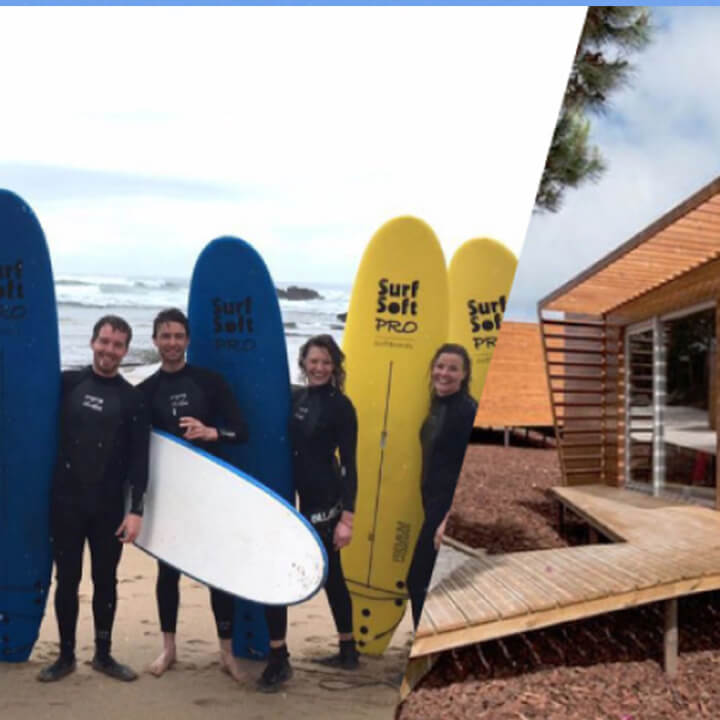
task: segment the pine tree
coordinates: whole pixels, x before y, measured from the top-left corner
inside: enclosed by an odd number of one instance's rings
[[[608,95],[629,83],[633,69],[628,59],[629,55],[646,47],[651,39],[650,10],[640,7],[594,6],[588,8],[586,19],[572,66],[558,121],[556,126],[535,202],[535,210],[555,212],[561,207],[565,188],[574,188],[586,181],[598,181],[605,168],[599,149],[589,145],[590,120],[588,114],[606,112]]]

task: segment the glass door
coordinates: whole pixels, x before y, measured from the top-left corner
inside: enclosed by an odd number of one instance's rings
[[[716,361],[715,308],[712,307],[665,319],[663,325],[666,353],[666,396],[664,412],[663,452],[665,467],[663,491],[688,498],[714,503],[715,491],[716,437],[714,417],[715,399],[714,372]]]

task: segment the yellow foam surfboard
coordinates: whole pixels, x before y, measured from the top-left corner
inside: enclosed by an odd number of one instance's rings
[[[403,617],[407,601],[406,578],[423,518],[420,490],[422,459],[419,432],[429,409],[429,364],[436,349],[447,339],[448,319],[447,273],[442,249],[430,227],[414,217],[401,217],[384,224],[373,237],[364,254],[353,287],[343,342],[347,373],[346,391],[358,414],[358,490],[352,543],[342,551],[343,570],[352,596],[354,631],[361,653],[380,655],[390,642],[394,629]]]
[[[479,403],[490,362],[500,329],[517,264],[516,256],[503,244],[490,238],[476,238],[467,241],[456,250],[448,268],[449,297],[449,341],[463,345],[470,354],[472,366],[471,394]]]

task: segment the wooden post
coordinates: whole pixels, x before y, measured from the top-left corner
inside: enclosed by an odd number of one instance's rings
[[[409,659],[401,685],[400,694],[400,701],[403,702],[419,683],[427,673],[431,670],[438,658],[440,654],[428,654],[430,655]]]
[[[677,672],[678,658],[678,608],[677,598],[665,600],[664,605],[664,668],[667,675],[671,677],[675,676]]]

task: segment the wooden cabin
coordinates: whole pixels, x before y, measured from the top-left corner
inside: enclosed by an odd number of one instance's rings
[[[716,390],[720,368],[716,351],[720,312],[720,178],[715,180],[542,300],[538,306],[546,372],[564,485],[603,484],[719,508],[716,419]]]
[[[720,312],[720,177],[538,303],[544,371],[561,463],[563,486],[552,490],[561,507],[569,509],[612,542],[492,555],[477,553],[430,591],[412,649],[405,687],[416,680],[438,652],[658,601],[664,601],[664,661],[669,675],[677,671],[678,627],[678,597],[720,588],[720,514],[708,508],[719,509],[717,472],[716,391],[720,369],[716,349]],[[490,405],[491,392],[503,388],[509,406],[522,407],[521,393],[513,383],[521,381],[522,367],[501,369],[502,345],[509,322],[502,329],[481,403],[496,422],[503,404]],[[522,345],[507,355],[522,358]]]
[[[553,426],[553,418],[545,373],[544,353],[538,323],[503,321],[502,326],[490,365],[474,424],[476,428],[502,428],[507,432],[514,428],[549,428]]]

